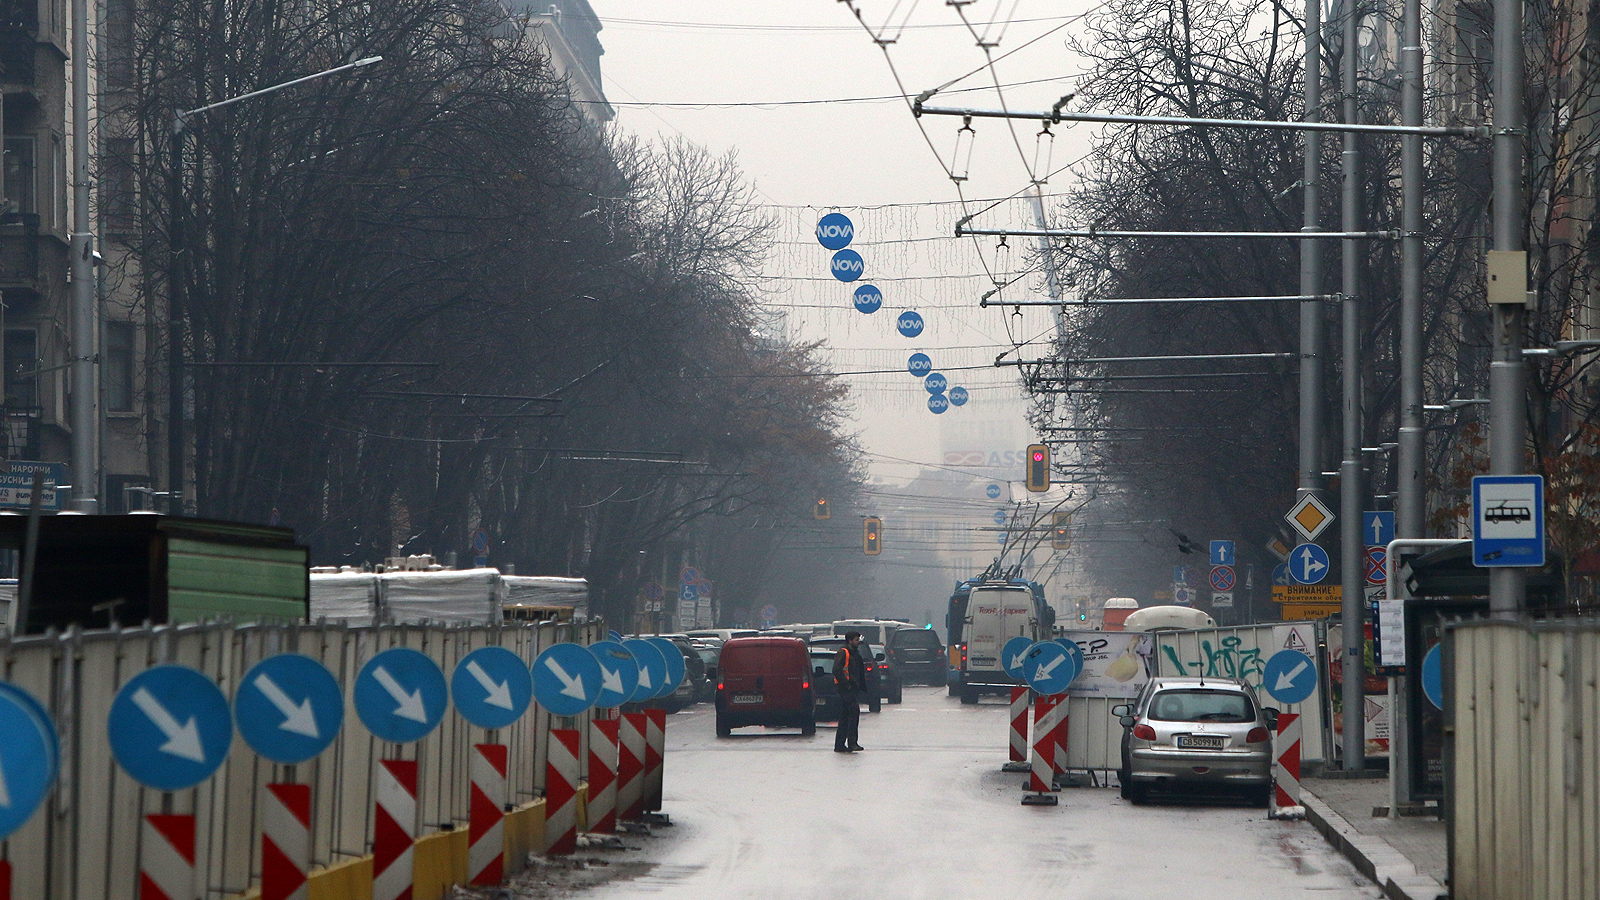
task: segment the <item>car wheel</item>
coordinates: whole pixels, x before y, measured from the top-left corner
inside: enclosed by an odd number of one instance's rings
[[[1253,791],[1251,795],[1253,805],[1257,807],[1270,807],[1274,804],[1275,794],[1274,786],[1269,784]]]
[[[881,699],[875,696],[869,700],[868,707],[869,712],[873,713],[877,713],[881,712]]]
[[[718,737],[731,737],[731,727],[722,715],[718,715],[716,719],[716,732]]]
[[[889,696],[888,701],[891,704],[901,704],[903,700],[903,685],[896,685]]]
[[[966,705],[976,704],[978,701],[978,693],[975,688],[967,687],[962,687],[960,695],[961,702]]]
[[[949,697],[953,698],[958,696],[960,692],[957,685],[947,683],[947,692]]]
[[[814,736],[817,728],[814,715],[802,722],[801,731],[803,736]]]
[[[1131,782],[1125,783],[1123,796],[1127,799],[1134,805],[1143,805],[1147,803],[1149,799],[1149,786],[1147,785]]]

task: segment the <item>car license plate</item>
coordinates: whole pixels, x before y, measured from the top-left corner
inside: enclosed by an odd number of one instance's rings
[[[764,694],[748,694],[735,694],[733,697],[733,704],[751,704],[764,702]]]
[[[1178,735],[1177,744],[1180,748],[1207,749],[1223,749],[1225,740],[1222,736],[1214,735]]]
[[[816,697],[814,701],[814,705],[819,706],[823,706],[827,704],[827,698],[823,697]]]

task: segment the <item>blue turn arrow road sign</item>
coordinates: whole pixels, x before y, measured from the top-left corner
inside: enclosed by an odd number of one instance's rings
[[[538,703],[554,716],[576,716],[591,708],[600,694],[601,678],[599,661],[583,646],[575,643],[565,642],[550,646],[537,657],[532,667],[534,696]]]
[[[44,708],[30,695],[21,689],[0,681],[0,802],[0,840],[4,840],[26,822],[46,797],[59,769],[59,741],[52,722]]]
[[[639,666],[638,684],[631,698],[632,702],[643,702],[655,697],[666,677],[666,661],[657,647],[647,640],[635,638],[623,641],[623,646],[632,653]]]
[[[533,697],[533,682],[529,669],[515,653],[500,646],[486,646],[470,653],[456,666],[451,679],[451,699],[457,711],[470,723],[484,729],[497,729],[510,726],[524,714]]]
[[[378,653],[360,670],[352,691],[353,701],[358,717],[370,732],[379,739],[396,743],[411,743],[427,735],[441,722],[448,704],[448,691],[443,673],[432,660],[418,651],[401,646]]]
[[[1027,680],[1024,671],[1024,664],[1027,653],[1034,644],[1033,640],[1024,636],[1018,636],[1009,639],[1003,647],[1001,657],[1002,667],[1008,676],[1021,680]]]
[[[1062,643],[1051,640],[1035,642],[1026,655],[1023,666],[1025,678],[1033,689],[1044,695],[1053,695],[1063,693],[1078,674],[1073,657]]]
[[[1289,577],[1294,584],[1311,585],[1320,583],[1329,572],[1329,558],[1327,552],[1317,544],[1304,543],[1297,546],[1292,550],[1287,564]]]
[[[632,653],[618,641],[608,640],[594,643],[587,648],[600,665],[601,689],[594,705],[599,708],[615,708],[629,701],[638,686],[640,668]]]
[[[686,661],[682,651],[670,641],[658,636],[644,639],[658,650],[664,660],[664,673],[661,686],[655,694],[656,699],[670,696],[681,684],[686,673]]]
[[[210,678],[191,668],[174,664],[150,668],[127,681],[111,703],[107,724],[112,752],[125,771],[138,782],[155,790],[176,791],[191,787],[207,779],[226,758],[233,736],[232,719],[225,696]]]
[[[1268,661],[1262,673],[1262,685],[1275,700],[1284,704],[1298,704],[1307,700],[1315,689],[1318,678],[1314,661],[1302,651],[1286,649],[1275,653]]]
[[[317,756],[333,742],[342,726],[344,714],[344,697],[337,680],[324,666],[307,656],[292,653],[272,656],[256,664],[244,676],[235,692],[234,717],[240,737],[259,755],[274,762],[289,765],[301,763]]]

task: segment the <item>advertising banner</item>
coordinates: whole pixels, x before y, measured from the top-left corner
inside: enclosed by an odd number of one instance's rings
[[[1149,633],[1086,631],[1064,631],[1062,638],[1077,644],[1083,653],[1083,670],[1068,688],[1069,695],[1130,699],[1136,697],[1151,676],[1151,656],[1154,644]]]

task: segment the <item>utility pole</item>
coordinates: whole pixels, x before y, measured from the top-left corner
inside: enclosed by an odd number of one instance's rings
[[[1362,495],[1362,396],[1360,268],[1362,245],[1358,239],[1344,239],[1342,257],[1342,386],[1343,452],[1340,470],[1341,562],[1343,658],[1342,671],[1343,767],[1347,770],[1364,769],[1364,576],[1364,540],[1361,527]],[[1343,122],[1358,122],[1358,53],[1359,0],[1346,0],[1341,53]],[[1360,191],[1361,185],[1359,135],[1348,131],[1343,137],[1341,215],[1343,231],[1355,232],[1360,220]]]
[[[1300,303],[1300,347],[1298,485],[1300,494],[1321,494],[1324,485],[1322,448],[1324,437],[1323,397],[1324,369],[1324,311],[1321,301],[1311,300]],[[1304,119],[1308,122],[1320,122],[1321,92],[1321,0],[1307,0],[1305,10]],[[1321,132],[1308,130],[1304,136],[1304,161],[1302,183],[1304,233],[1319,233],[1320,159]],[[1300,295],[1310,297],[1320,294],[1322,289],[1321,257],[1323,241],[1308,238],[1300,244]]]
[[[1490,270],[1501,278],[1491,278],[1489,296],[1493,319],[1493,353],[1490,370],[1490,470],[1493,475],[1523,475],[1527,437],[1524,344],[1526,321],[1527,264],[1524,240],[1524,147],[1523,80],[1524,76],[1523,19],[1521,0],[1494,0],[1493,133],[1493,251],[1490,255]],[[1525,604],[1526,582],[1523,568],[1495,567],[1489,571],[1491,617],[1512,619]]]
[[[71,394],[73,508],[84,513],[96,513],[99,477],[99,410],[97,378],[99,317],[97,301],[95,255],[90,213],[88,52],[87,0],[72,0],[72,50],[73,228],[69,238],[70,295],[72,308],[70,376]]]

